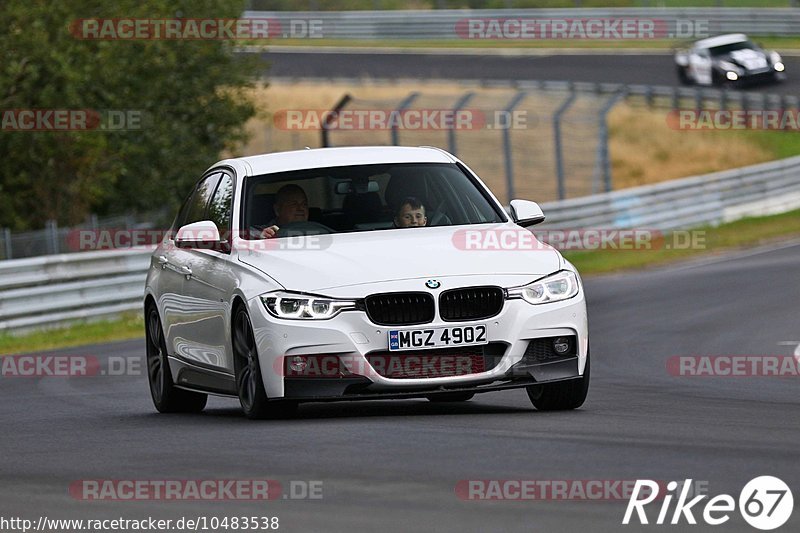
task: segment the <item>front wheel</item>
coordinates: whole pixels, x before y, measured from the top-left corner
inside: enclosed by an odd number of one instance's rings
[[[157,410],[162,413],[187,412],[201,412],[207,404],[207,395],[175,388],[168,363],[165,339],[158,312],[154,304],[147,307],[145,327],[146,333],[146,353],[149,385],[153,402]]]
[[[269,400],[264,386],[253,331],[246,309],[239,307],[234,318],[233,341],[236,386],[238,395],[243,412],[250,419],[280,418],[291,416],[296,411],[297,403],[288,401]]]
[[[583,376],[577,379],[526,387],[527,393],[531,402],[537,410],[545,411],[552,410],[569,410],[578,408],[583,404],[587,396],[590,378],[590,360],[588,352]]]

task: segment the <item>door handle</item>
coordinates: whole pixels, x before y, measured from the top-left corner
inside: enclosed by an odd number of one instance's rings
[[[186,276],[187,280],[188,279],[192,276],[192,269],[187,266],[180,266],[179,269],[180,273]]]

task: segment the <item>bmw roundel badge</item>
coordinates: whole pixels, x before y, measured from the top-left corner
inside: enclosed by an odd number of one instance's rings
[[[438,280],[434,279],[430,279],[425,282],[425,286],[431,289],[435,289],[440,288],[441,284]]]

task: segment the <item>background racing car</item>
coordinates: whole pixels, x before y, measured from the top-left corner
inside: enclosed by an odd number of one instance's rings
[[[785,80],[785,66],[780,55],[774,51],[766,51],[748,39],[745,34],[726,34],[697,41],[687,49],[678,50],[675,55],[675,61],[679,78],[682,84],[713,85],[737,85],[750,82],[760,82],[781,81]]]

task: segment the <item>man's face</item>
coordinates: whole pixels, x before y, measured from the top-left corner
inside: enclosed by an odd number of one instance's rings
[[[308,202],[305,194],[299,191],[295,191],[287,194],[280,203],[275,205],[276,218],[278,225],[285,224],[291,222],[304,222],[308,220]]]
[[[424,208],[420,208],[414,209],[410,204],[404,204],[401,208],[395,220],[396,225],[401,228],[412,227],[419,227],[424,226],[428,223],[425,215]]]

